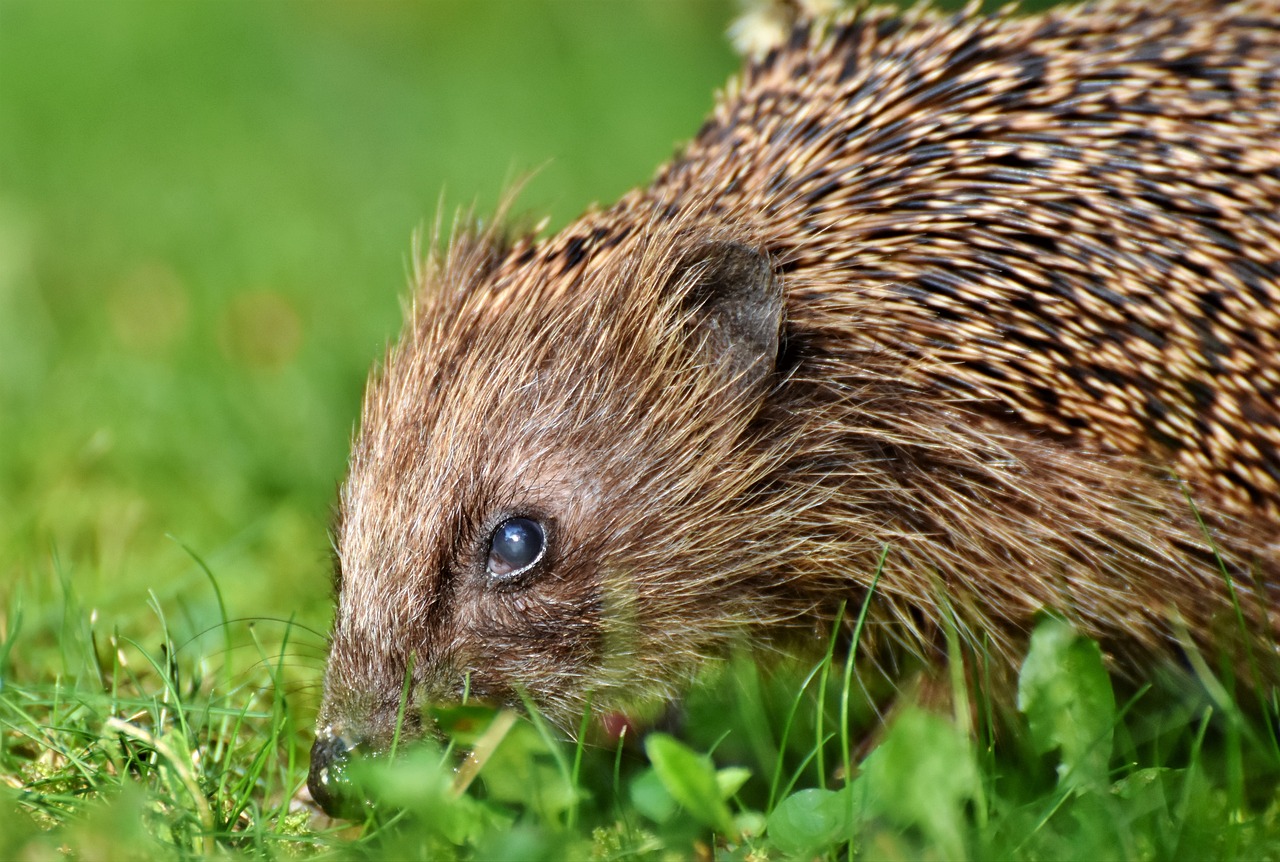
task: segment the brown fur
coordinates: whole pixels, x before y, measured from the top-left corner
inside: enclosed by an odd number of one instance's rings
[[[416,700],[527,695],[554,717],[568,719],[586,704],[675,695],[701,663],[741,635],[762,645],[829,620],[842,600],[857,608],[886,548],[869,638],[937,658],[940,626],[952,616],[968,639],[1011,657],[1037,611],[1055,607],[1131,665],[1172,650],[1184,626],[1208,649],[1234,613],[1213,545],[1233,577],[1248,627],[1261,643],[1274,644],[1278,619],[1269,607],[1280,568],[1280,3],[1150,3],[1130,0],[1018,18],[874,10],[828,24],[809,22],[730,85],[696,139],[645,188],[543,240],[464,231],[424,267],[405,334],[370,387],[341,505],[341,584],[321,727],[376,740],[388,734],[410,662]],[[781,349],[765,370],[750,351],[735,353],[733,322],[706,299],[706,282],[743,247],[769,261],[785,294]],[[510,588],[490,584],[483,568],[490,530],[514,513],[548,524],[550,560],[532,581]]]

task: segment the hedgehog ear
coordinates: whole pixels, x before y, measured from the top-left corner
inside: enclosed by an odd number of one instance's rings
[[[766,255],[736,242],[713,241],[698,247],[683,259],[677,272],[678,281],[688,284],[688,291],[683,298],[683,305],[691,320],[691,339],[705,355],[707,364],[730,375],[743,389],[753,387],[776,370],[784,308],[782,287]]]

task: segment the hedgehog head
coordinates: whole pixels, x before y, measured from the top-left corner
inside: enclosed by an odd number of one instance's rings
[[[732,620],[742,620],[764,587],[752,580],[768,547],[760,536],[692,529],[692,525],[744,523],[723,517],[723,509],[750,506],[769,458],[750,458],[753,422],[774,383],[783,313],[782,289],[765,255],[735,237],[672,228],[629,242],[609,243],[597,234],[572,230],[541,246],[522,240],[506,248],[488,233],[457,238],[442,263],[428,264],[404,335],[368,388],[363,421],[342,495],[338,532],[339,594],[320,727],[377,749],[390,741],[406,690],[413,704],[474,699],[514,705],[528,699],[554,720],[579,715],[590,698],[598,704],[672,693],[696,661],[714,653]]]

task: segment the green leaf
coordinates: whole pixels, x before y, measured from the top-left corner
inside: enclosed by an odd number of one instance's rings
[[[737,813],[734,818],[735,825],[738,833],[746,839],[762,835],[766,831],[767,822],[763,813],[753,810],[744,810]]]
[[[541,819],[552,822],[561,820],[578,799],[578,791],[567,776],[557,769],[546,742],[531,723],[521,721],[513,725],[481,770],[480,777],[490,798],[505,803],[524,806],[536,812]]]
[[[420,744],[393,761],[367,759],[353,764],[353,771],[358,782],[379,804],[414,813],[429,831],[458,846],[473,843],[489,830],[511,823],[510,817],[485,805],[468,795],[457,795],[452,792],[453,773],[436,748],[427,744]]]
[[[853,823],[849,788],[838,791],[813,788],[799,791],[782,800],[769,816],[767,834],[772,843],[784,854],[807,857],[822,853],[835,845],[852,837]]]
[[[1073,790],[1105,788],[1108,777],[1108,764],[1112,752],[1116,707],[1113,690],[1098,645],[1093,641],[1079,635],[1066,621],[1050,618],[1038,625],[1031,638],[1030,648],[1019,677],[1018,706],[1027,718],[1033,743],[1040,754],[1059,750],[1061,761],[1058,768],[1060,786]]]
[[[655,772],[668,792],[687,812],[704,825],[726,835],[736,836],[736,829],[730,810],[722,797],[715,768],[709,757],[699,754],[668,735],[655,733],[645,739],[645,748]]]
[[[1136,770],[1114,783],[1110,789],[1111,796],[1122,802],[1128,820],[1135,821],[1142,817],[1154,816],[1164,823],[1170,823],[1169,815],[1188,771],[1167,767],[1149,767]]]
[[[656,771],[651,768],[643,771],[632,780],[630,786],[630,795],[632,803],[640,813],[657,823],[662,824],[668,822],[678,809],[678,804],[663,784]]]
[[[946,858],[959,859],[965,856],[966,807],[969,802],[982,800],[982,791],[971,740],[951,723],[932,713],[912,708],[902,713],[889,730],[883,743],[864,760],[861,781],[854,785],[864,782],[867,804],[874,811],[903,826],[919,828],[941,851]]]
[[[740,790],[751,775],[751,770],[743,767],[726,767],[717,771],[716,778],[721,798],[727,800]]]

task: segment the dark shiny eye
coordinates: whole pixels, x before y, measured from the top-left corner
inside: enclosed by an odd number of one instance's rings
[[[487,568],[490,574],[503,579],[527,569],[539,561],[543,555],[545,547],[545,535],[542,526],[536,521],[526,518],[519,517],[506,520],[495,529],[490,542]]]

